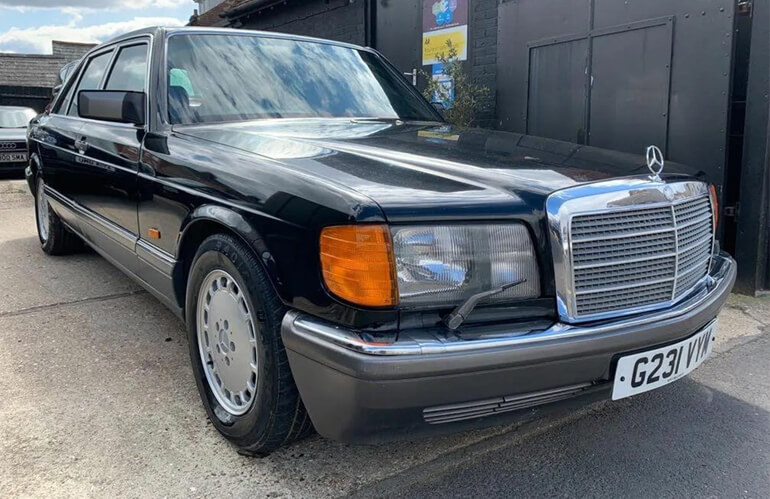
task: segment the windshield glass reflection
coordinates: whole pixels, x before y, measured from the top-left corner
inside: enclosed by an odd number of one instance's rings
[[[169,120],[175,124],[187,124],[283,118],[335,117],[395,119],[427,121],[441,121],[435,111],[413,88],[404,81],[376,54],[333,44],[249,35],[191,34],[171,36],[168,41]]]
[[[37,113],[33,110],[28,108],[0,107],[0,128],[26,128],[28,125],[31,119],[35,117]]]

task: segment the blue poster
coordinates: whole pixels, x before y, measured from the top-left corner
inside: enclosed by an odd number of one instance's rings
[[[450,109],[454,103],[455,93],[454,83],[448,74],[445,73],[443,63],[437,63],[432,65],[432,77],[440,86],[441,90],[434,91],[432,99],[433,102],[441,102],[445,109]]]

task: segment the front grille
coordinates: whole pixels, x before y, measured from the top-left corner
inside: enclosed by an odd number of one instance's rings
[[[0,141],[0,153],[22,152],[26,152],[27,148],[27,145],[25,141]]]
[[[432,424],[440,424],[478,418],[537,406],[577,396],[591,387],[591,382],[574,385],[548,390],[475,401],[427,408],[423,410],[423,417],[426,422]]]
[[[686,293],[707,274],[712,245],[713,223],[709,196],[705,195],[682,200],[666,205],[613,212],[578,214],[572,217],[570,228],[571,260],[576,318],[580,318],[672,302]]]

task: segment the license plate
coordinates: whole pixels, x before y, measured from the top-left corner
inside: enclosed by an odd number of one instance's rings
[[[27,162],[27,152],[24,153],[4,153],[0,154],[0,162]]]
[[[618,361],[613,388],[612,399],[616,400],[652,390],[668,384],[679,379],[688,374],[696,368],[710,355],[715,338],[716,320],[702,330],[689,338],[675,344],[660,348],[622,357]]]

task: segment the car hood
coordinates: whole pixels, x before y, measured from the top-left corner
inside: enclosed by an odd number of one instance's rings
[[[573,186],[616,177],[650,175],[642,155],[629,154],[533,136],[482,129],[459,128],[435,123],[406,123],[394,121],[338,119],[306,119],[302,120],[267,120],[246,123],[176,127],[175,132],[220,144],[248,153],[280,161],[293,169],[354,189],[378,203],[389,220],[487,218],[506,218],[512,215],[542,212],[546,197],[552,192]],[[702,172],[667,162],[665,179],[673,179],[681,175],[704,176]]]
[[[0,141],[8,141],[21,142],[26,141],[26,136],[27,128],[0,128]]]

